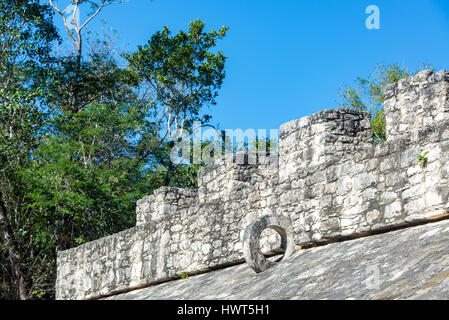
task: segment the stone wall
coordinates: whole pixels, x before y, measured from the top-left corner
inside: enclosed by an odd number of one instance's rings
[[[415,76],[403,79],[392,85],[387,88],[384,93],[386,98],[384,105],[387,123],[387,133],[388,139],[393,139],[398,136],[403,135],[408,135],[414,128],[421,127],[432,126],[442,121],[449,120],[449,73],[445,71],[435,73],[430,70],[426,70],[419,73]]]
[[[184,272],[196,272],[242,261],[242,238],[245,227],[258,217],[270,213],[281,214],[291,219],[296,244],[319,241],[366,231],[371,231],[448,212],[448,190],[446,186],[449,173],[449,111],[448,105],[449,71],[425,71],[387,87],[385,105],[388,141],[378,146],[372,146],[369,114],[346,109],[325,110],[314,115],[284,124],[280,130],[279,164],[271,154],[231,154],[234,159],[224,158],[198,172],[198,190],[186,190],[175,188],[163,188],[137,202],[137,227],[58,253],[58,269],[56,289],[58,299],[78,299],[95,297],[175,277]],[[266,252],[279,247],[279,236],[266,230],[261,238],[262,249]],[[429,151],[427,167],[418,165],[416,154]],[[257,163],[253,164],[252,157],[257,157]]]
[[[137,202],[137,226],[114,235],[58,253],[57,299],[78,299],[101,296],[116,291],[178,276],[182,273],[204,270],[240,260],[242,245],[241,240],[245,227],[260,215],[274,210],[276,202],[272,191],[277,182],[277,158],[266,154],[250,154],[258,158],[257,164],[248,164],[248,154],[238,154],[242,159],[230,162],[220,159],[210,166],[200,169],[198,176],[198,191],[164,187]],[[276,249],[280,242],[279,236],[273,232],[266,231],[262,238],[262,248],[266,252]]]

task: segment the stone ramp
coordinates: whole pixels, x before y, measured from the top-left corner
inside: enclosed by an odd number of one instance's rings
[[[257,300],[262,299],[443,299],[449,299],[449,219],[428,224],[368,237],[336,243],[299,251],[287,260],[258,275],[245,264],[170,282],[109,297],[105,299],[125,300],[182,299],[186,300],[203,299],[209,300],[220,299],[230,300],[241,299]]]

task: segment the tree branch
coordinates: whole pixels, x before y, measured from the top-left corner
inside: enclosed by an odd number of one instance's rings
[[[22,257],[20,252],[20,248],[18,240],[14,232],[6,213],[7,211],[2,199],[3,199],[3,195],[0,192],[0,224],[4,230],[3,234],[8,245],[8,250],[12,268],[17,281],[18,289],[19,296],[22,301],[28,299],[27,286],[22,264]]]

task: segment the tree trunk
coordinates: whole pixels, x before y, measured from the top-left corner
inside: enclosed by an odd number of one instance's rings
[[[167,170],[164,178],[164,186],[170,186],[170,181],[171,183],[172,176],[175,171],[176,167],[173,164],[170,158],[169,158],[166,163],[163,163],[163,164]],[[169,150],[173,150],[171,149],[175,146],[175,142],[173,141],[169,141],[168,146],[169,144]]]
[[[6,209],[4,205],[0,199],[0,224],[4,229],[3,233],[8,246],[8,250],[11,264],[17,284],[17,289],[20,300],[27,300],[28,298],[26,277],[24,271],[23,273],[22,260],[19,244],[6,214]]]

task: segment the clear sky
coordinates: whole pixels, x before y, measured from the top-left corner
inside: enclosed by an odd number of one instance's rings
[[[133,51],[137,45],[145,43],[153,33],[166,25],[173,31],[187,28],[189,21],[199,18],[207,23],[206,27],[216,29],[224,25],[230,28],[226,38],[218,43],[218,47],[228,58],[226,66],[226,77],[216,106],[211,106],[212,124],[219,124],[219,129],[234,128],[278,128],[282,123],[329,108],[337,107],[338,91],[341,86],[352,83],[356,77],[368,75],[379,63],[386,64],[397,63],[414,71],[422,61],[430,61],[439,69],[449,69],[449,1],[444,0],[261,0],[131,0],[127,3],[107,7],[92,25],[92,29],[98,28],[100,19],[106,19],[108,26],[118,29],[122,47]],[[367,5],[377,5],[380,10],[380,30],[368,30],[365,26]]]

